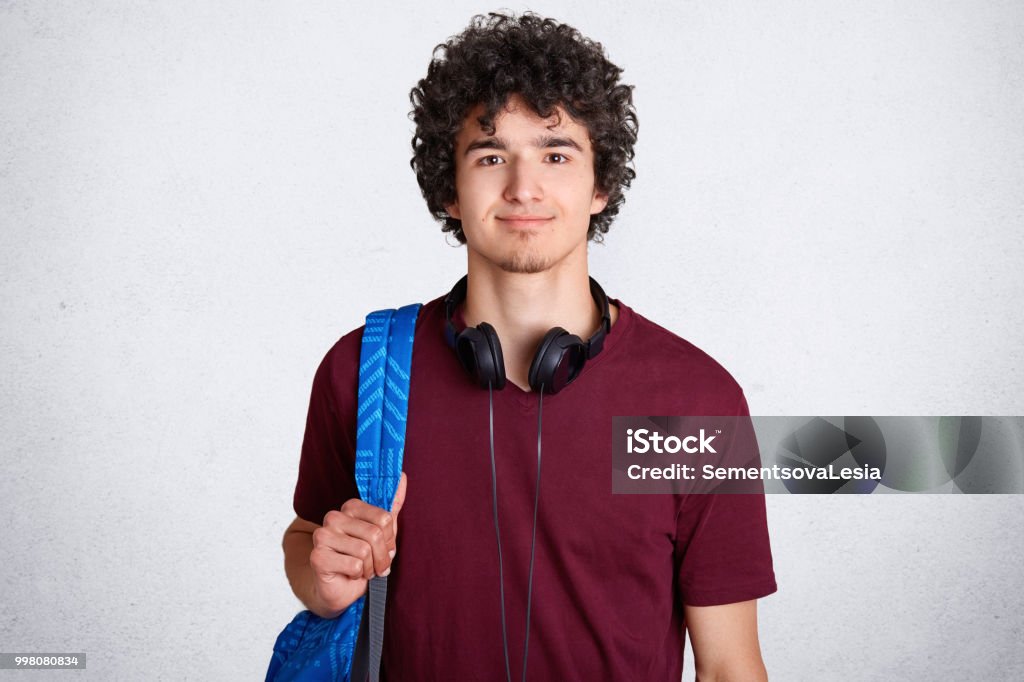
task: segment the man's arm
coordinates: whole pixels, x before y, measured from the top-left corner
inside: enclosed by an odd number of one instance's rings
[[[313,534],[321,526],[297,517],[285,531],[282,543],[284,554],[285,571],[293,592],[306,608],[323,618],[334,618],[346,608],[343,604],[329,605],[319,596],[316,586],[316,575],[310,563],[311,554],[314,547]]]
[[[388,575],[396,550],[398,516],[404,503],[407,479],[403,472],[390,512],[355,499],[348,500],[339,511],[327,512],[323,527],[297,517],[286,530],[282,541],[286,574],[294,594],[310,611],[324,618],[336,617],[365,592],[369,578],[375,575]]]
[[[697,682],[767,682],[767,675],[761,655],[758,637],[756,599],[732,604],[702,607],[685,605],[685,619],[693,651]]]

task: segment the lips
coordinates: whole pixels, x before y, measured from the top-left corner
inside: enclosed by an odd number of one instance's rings
[[[530,215],[510,215],[506,216],[498,216],[497,219],[508,223],[528,225],[533,224],[538,224],[552,219],[551,217]]]

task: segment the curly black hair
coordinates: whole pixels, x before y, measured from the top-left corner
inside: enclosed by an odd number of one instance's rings
[[[624,191],[636,176],[631,166],[639,123],[632,102],[632,87],[618,82],[622,70],[607,59],[601,44],[584,37],[576,28],[527,12],[520,16],[492,13],[473,17],[467,29],[436,47],[426,76],[409,92],[413,108],[410,115],[416,126],[411,164],[431,214],[461,243],[466,243],[460,221],[449,216],[444,207],[456,201],[455,174],[455,139],[468,113],[481,103],[486,111],[478,120],[485,131],[494,134],[493,119],[515,93],[535,112],[546,119],[559,107],[588,129],[594,153],[595,187],[609,198],[604,210],[590,217],[588,239],[600,242],[624,200]]]

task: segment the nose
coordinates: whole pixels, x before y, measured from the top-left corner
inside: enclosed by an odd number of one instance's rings
[[[525,204],[538,201],[543,198],[543,191],[538,169],[533,168],[530,163],[519,160],[509,163],[506,188],[503,196],[508,202]]]

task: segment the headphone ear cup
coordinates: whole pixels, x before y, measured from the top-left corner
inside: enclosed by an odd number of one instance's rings
[[[464,369],[470,376],[475,383],[480,384],[479,349],[487,344],[480,331],[473,327],[467,327],[456,335],[454,345],[457,358]]]
[[[540,392],[542,385],[545,393],[552,394],[556,393],[573,381],[582,369],[586,360],[586,346],[580,338],[560,327],[555,327],[546,334],[538,348],[528,374],[528,379],[531,389]]]
[[[456,354],[461,364],[466,371],[480,387],[487,388],[489,383],[495,389],[502,389],[506,382],[502,355],[497,335],[492,326],[485,322],[476,327],[467,327],[456,336],[455,343]]]
[[[495,390],[500,390],[504,388],[506,384],[506,377],[502,350],[499,338],[493,326],[485,322],[481,322],[477,327],[486,340],[488,351],[489,349],[488,360],[489,368],[488,373],[492,386]],[[482,386],[486,388],[487,382],[486,380],[482,382]]]

